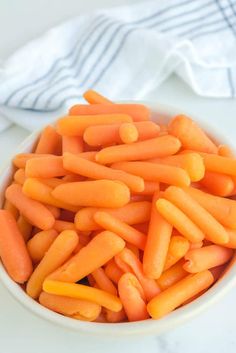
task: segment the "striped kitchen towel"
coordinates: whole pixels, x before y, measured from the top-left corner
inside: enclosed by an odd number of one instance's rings
[[[32,130],[40,127],[60,114],[64,114],[69,106],[82,100],[82,92],[92,87],[112,99],[140,99],[164,81],[174,72],[190,86],[199,95],[211,97],[235,97],[236,93],[236,0],[167,0],[165,1],[146,1],[140,4],[98,11],[75,18],[50,30],[41,37],[29,43],[9,58],[0,68],[0,111],[5,118],[0,119],[0,130],[6,127],[11,121]]]

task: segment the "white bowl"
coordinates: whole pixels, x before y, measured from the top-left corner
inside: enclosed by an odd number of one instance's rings
[[[119,337],[129,335],[137,335],[152,334],[159,335],[166,332],[192,318],[204,310],[224,296],[236,283],[236,267],[233,265],[235,260],[232,260],[232,264],[227,270],[222,278],[204,294],[193,302],[174,311],[160,320],[148,320],[131,323],[114,323],[116,324],[93,323],[80,321],[63,316],[47,309],[40,305],[26,294],[23,289],[10,278],[0,262],[0,279],[2,283],[13,297],[21,304],[36,315],[57,325],[84,333],[102,336],[106,336],[110,335]],[[183,112],[169,106],[158,105],[153,103],[145,102],[152,110],[153,114],[152,120],[162,123],[166,123],[172,117]],[[10,160],[8,164],[4,169],[0,176],[0,207],[4,199],[4,192],[11,179],[13,170]],[[19,147],[15,153],[30,152],[39,135],[39,131],[30,135]],[[221,143],[228,143],[227,139],[221,135],[215,126],[207,126],[201,122],[201,126],[217,141]],[[200,119],[194,117],[194,120],[199,121]]]

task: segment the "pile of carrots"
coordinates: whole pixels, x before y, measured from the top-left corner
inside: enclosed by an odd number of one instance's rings
[[[166,125],[160,125],[150,120],[151,112],[146,106],[139,104],[115,104],[91,89],[83,95],[89,104],[72,106],[67,117],[60,118],[54,126],[47,126],[42,132],[32,153],[22,153],[15,156],[13,163],[16,168],[12,183],[6,188],[4,205],[0,213],[0,257],[10,277],[24,288],[27,294],[44,306],[65,316],[81,320],[112,323],[143,320],[150,318],[159,319],[177,308],[194,300],[201,295],[221,277],[236,248],[236,202],[233,197],[236,193],[236,161],[228,146],[216,144],[194,121],[183,115],[176,116]]]

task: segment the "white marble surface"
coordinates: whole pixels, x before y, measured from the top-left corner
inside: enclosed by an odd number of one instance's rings
[[[216,305],[190,322],[160,337],[150,336],[115,340],[111,337],[104,339],[97,337],[88,337],[56,327],[33,315],[12,299],[0,282],[0,353],[64,353],[68,352],[95,353],[145,352],[154,353],[160,352],[167,353],[205,353],[213,351],[217,353],[234,353],[236,344],[235,328],[236,324],[236,307],[235,302],[236,288],[229,293]],[[47,0],[32,2],[28,0],[15,1],[11,0],[7,1],[0,0],[0,36],[1,42],[0,59],[4,58],[14,49],[46,28],[69,16],[94,7],[116,5],[120,3],[130,3],[134,1],[85,0],[87,1],[69,0],[65,1],[61,0],[50,1],[51,10],[47,11]],[[176,78],[172,77],[163,85],[151,93],[146,99],[171,104],[196,115],[207,121],[214,121],[228,137],[233,142],[236,138],[236,100],[214,100],[198,97]],[[28,134],[26,130],[13,126],[0,135],[0,167],[2,167],[16,147]],[[5,37],[1,38],[3,32]]]

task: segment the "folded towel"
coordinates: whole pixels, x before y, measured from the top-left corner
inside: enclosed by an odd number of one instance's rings
[[[87,88],[93,88],[112,99],[141,99],[165,80],[174,72],[191,87],[199,95],[211,97],[235,97],[236,93],[236,0],[167,0],[162,2],[154,1],[95,12],[77,17],[50,30],[39,38],[30,42],[10,57],[0,68],[0,112],[5,118],[0,118],[0,130],[4,129],[11,121],[32,130],[54,120],[56,116],[66,113],[69,106],[83,101],[82,94]]]

